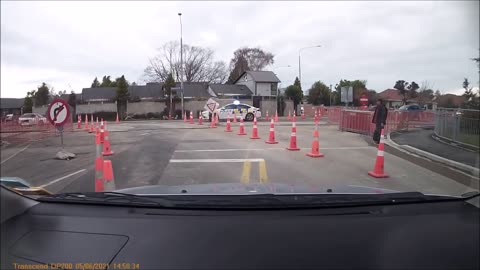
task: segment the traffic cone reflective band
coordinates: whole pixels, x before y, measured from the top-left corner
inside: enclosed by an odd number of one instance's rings
[[[275,122],[278,122],[279,121],[278,117],[278,113],[276,110],[275,115]]]
[[[234,112],[233,124],[234,123],[238,122],[237,121],[236,113]]]
[[[271,121],[269,134],[269,138],[266,142],[266,143],[271,144],[276,144],[279,142],[275,141],[274,123],[274,119],[272,117]]]
[[[314,140],[312,143],[311,152],[310,152],[306,154],[307,156],[316,158],[317,157],[322,157],[325,155],[319,152],[319,141],[318,139],[319,135],[318,130],[318,126],[316,123],[315,127],[314,136]]]
[[[93,113],[91,116],[91,125],[90,126],[89,133],[93,133],[94,129],[94,122]]]
[[[242,118],[240,120],[239,133],[238,131],[237,135],[247,135],[247,134],[244,129],[243,115]]]
[[[269,121],[269,118],[268,111],[266,111],[266,119],[265,117],[266,121]]]
[[[104,162],[103,157],[101,152],[103,147],[103,145],[101,139],[101,134],[99,134],[95,136],[96,149],[95,168],[95,192],[104,192],[104,185],[103,180],[104,182],[103,170],[103,166]]]
[[[104,139],[103,150],[102,155],[104,156],[108,156],[113,155],[113,151],[111,150],[111,146],[109,140],[109,135],[108,130],[106,126],[107,122],[105,121]]]
[[[250,139],[260,139],[259,135],[258,137],[258,134],[257,119],[255,114],[254,119],[252,133],[252,137],[251,135]]]
[[[88,116],[86,113],[85,118],[85,131],[88,131],[89,129],[88,120]]]
[[[290,142],[290,146],[286,148],[288,149],[287,150],[293,151],[297,151],[301,149],[297,147],[296,132],[296,122],[294,121],[292,121],[292,126]]]
[[[81,117],[79,114],[77,117],[77,129],[81,129]]]
[[[121,122],[119,120],[119,116],[117,111],[116,118],[116,123],[117,123]]]
[[[201,120],[203,120],[201,114],[202,113],[199,113],[198,120],[198,125],[203,125],[203,121]]]
[[[190,111],[190,124],[194,124],[193,113],[194,112]]]
[[[230,116],[228,114],[227,116],[227,121],[226,125],[225,132],[232,132],[230,120]]]
[[[104,182],[104,191],[113,191],[117,188],[115,186],[113,170],[111,160],[104,160],[103,166]]]
[[[390,176],[384,173],[384,129],[382,129],[381,132],[381,136],[379,145],[375,164],[374,169],[373,171],[369,171],[368,174],[369,175],[376,178],[386,178]]]

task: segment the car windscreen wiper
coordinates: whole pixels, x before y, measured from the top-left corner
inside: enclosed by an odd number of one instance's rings
[[[93,203],[116,204],[124,205],[126,204],[130,204],[146,206],[171,207],[176,206],[171,201],[163,198],[156,197],[155,199],[151,199],[145,196],[130,194],[114,192],[72,192],[70,193],[63,193],[40,197],[38,199],[39,201],[50,202],[72,202]]]

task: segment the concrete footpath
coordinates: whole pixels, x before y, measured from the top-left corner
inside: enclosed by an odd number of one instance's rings
[[[473,167],[479,168],[479,152],[474,150],[452,145],[435,139],[433,130],[429,129],[418,129],[409,131],[392,133],[390,138],[396,143],[400,145],[407,145],[427,152],[447,159]]]

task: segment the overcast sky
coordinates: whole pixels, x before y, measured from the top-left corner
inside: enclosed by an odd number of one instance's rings
[[[184,43],[211,48],[215,51],[215,59],[229,62],[237,48],[245,46],[260,47],[275,54],[273,67],[282,82],[282,87],[292,84],[298,73],[298,60],[299,48],[320,44],[322,48],[302,50],[302,86],[307,89],[317,80],[334,85],[341,79],[367,79],[367,87],[378,92],[393,87],[396,80],[428,82],[443,93],[460,93],[464,76],[478,87],[479,70],[470,58],[479,56],[479,1],[453,2],[415,2],[411,1],[387,2],[372,1],[366,2],[183,2],[83,2],[59,1],[51,2],[1,1],[1,97],[24,97],[26,92],[34,89],[44,81],[58,90],[73,90],[78,93],[85,87],[89,87],[95,76],[110,75],[114,78],[124,74],[129,81],[140,82],[149,58],[156,54],[156,49],[166,42],[179,39],[179,19],[177,13],[182,12]]]

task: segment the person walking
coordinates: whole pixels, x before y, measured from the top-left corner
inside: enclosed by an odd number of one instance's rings
[[[376,126],[373,136],[373,139],[376,144],[379,144],[380,141],[381,131],[384,127],[386,125],[386,121],[388,113],[388,110],[384,104],[382,99],[377,99],[375,111],[372,118],[372,124],[373,122]]]

